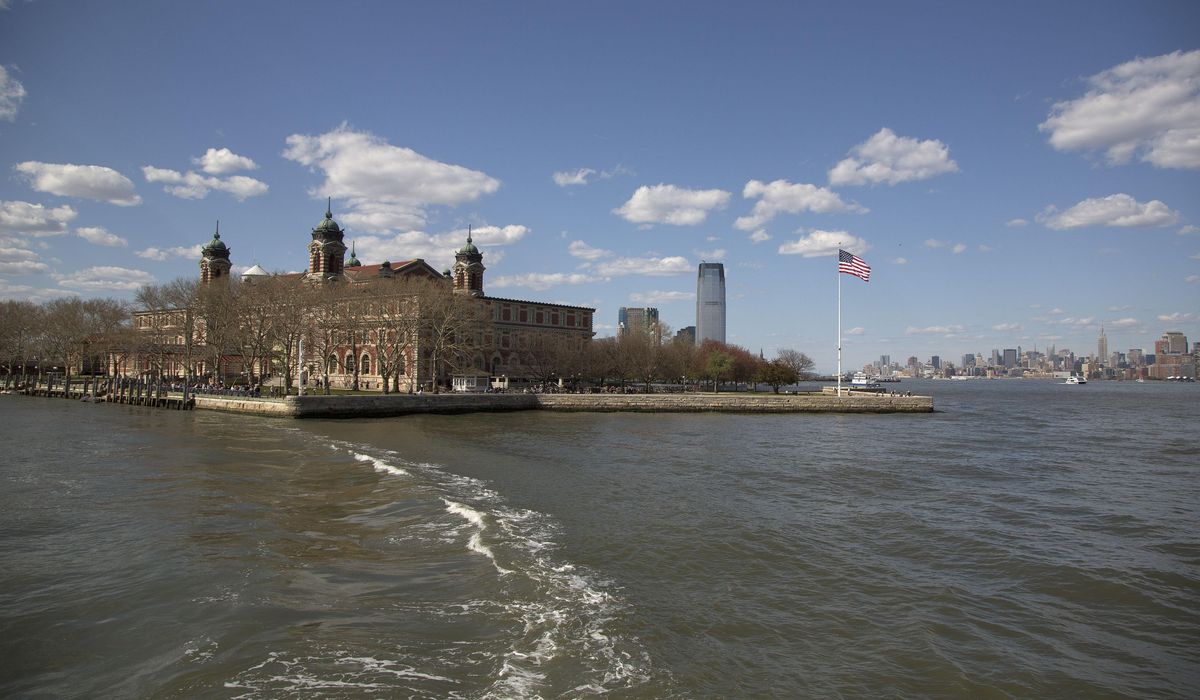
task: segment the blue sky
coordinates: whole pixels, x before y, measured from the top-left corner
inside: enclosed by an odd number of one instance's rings
[[[728,288],[728,340],[756,351],[792,346],[831,371],[836,351],[837,245],[856,251],[873,266],[871,283],[843,277],[844,349],[848,368],[888,354],[897,359],[1052,345],[1093,353],[1102,323],[1112,349],[1147,348],[1168,328],[1200,341],[1200,3],[1117,3],[704,3],[521,3],[85,2],[0,0],[0,297],[42,300],[69,294],[130,298],[137,285],[199,274],[197,247],[210,239],[217,218],[236,267],[301,270],[310,230],[323,216],[326,195],[364,263],[422,257],[441,269],[472,225],[485,256],[488,294],[596,307],[598,335],[612,334],[619,306],[655,306],[673,329],[693,324],[696,267],[701,260],[725,262]]]

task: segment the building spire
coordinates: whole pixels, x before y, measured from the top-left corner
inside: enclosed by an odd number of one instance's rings
[[[214,235],[214,238],[220,239],[219,230],[219,220],[217,220],[216,223],[216,227]]]
[[[330,219],[332,218],[331,207],[331,197],[327,197],[327,210],[325,216],[326,218]]]
[[[472,241],[472,229],[470,223],[468,226],[468,234],[467,243],[471,243]]]

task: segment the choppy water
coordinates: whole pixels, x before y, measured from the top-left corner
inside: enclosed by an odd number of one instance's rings
[[[999,381],[910,383],[902,387],[935,394],[940,412],[932,415],[763,416],[516,413],[301,422],[0,396],[0,696],[91,697],[681,697],[1193,697],[1200,684],[1200,385]]]

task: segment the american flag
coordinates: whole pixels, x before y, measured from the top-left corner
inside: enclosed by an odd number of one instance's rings
[[[870,272],[870,266],[862,259],[844,250],[839,250],[839,273],[843,273],[853,275],[860,278],[865,281],[869,282]]]

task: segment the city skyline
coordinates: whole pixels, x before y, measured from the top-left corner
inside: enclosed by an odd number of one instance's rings
[[[770,356],[781,347],[804,351],[825,373],[835,369],[837,248],[845,248],[872,265],[871,281],[843,287],[844,365],[861,366],[884,355],[944,358],[1019,346],[1095,348],[1101,326],[1112,350],[1144,349],[1168,329],[1200,338],[1200,97],[1200,8],[1194,3],[871,7],[871,12],[767,3],[737,9],[723,4],[477,7],[209,3],[196,6],[135,2],[111,4],[0,3],[0,249],[0,298],[44,300],[71,294],[131,299],[138,285],[198,276],[199,251],[219,221],[236,273],[256,264],[274,272],[305,269],[302,243],[332,197],[332,209],[364,264],[421,257],[442,270],[470,229],[487,260],[489,294],[596,308],[597,336],[615,335],[619,308],[654,307],[673,332],[695,323],[697,265],[722,262],[727,272],[727,341]]]

